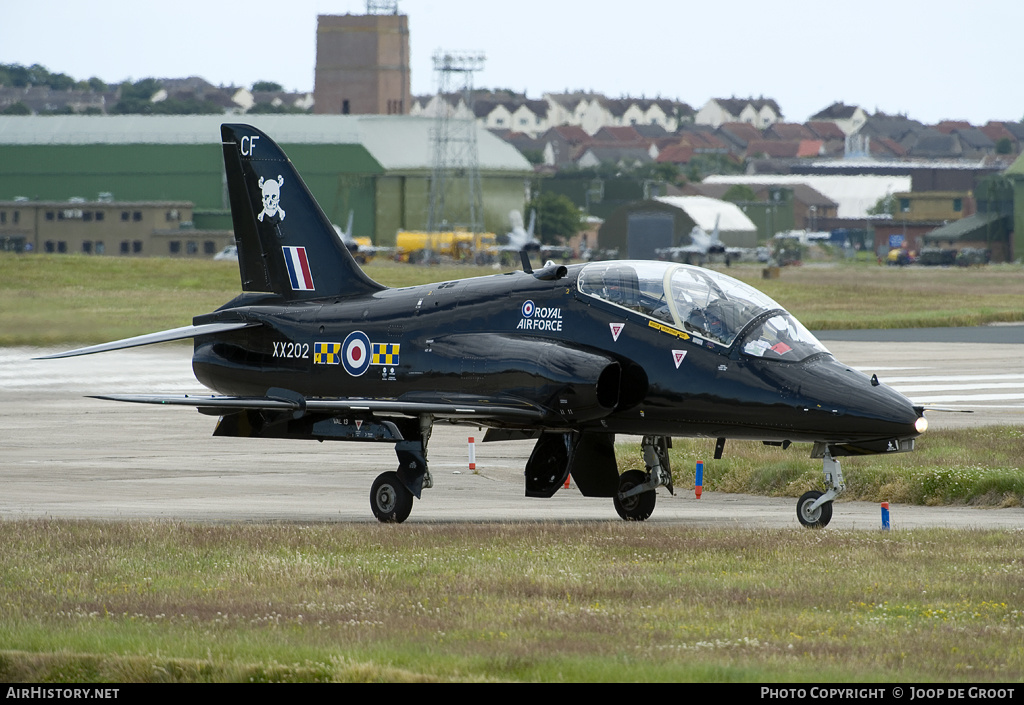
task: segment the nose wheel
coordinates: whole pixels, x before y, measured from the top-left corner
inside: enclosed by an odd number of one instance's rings
[[[828,525],[831,520],[833,511],[832,503],[845,489],[845,483],[840,463],[832,454],[831,450],[827,444],[816,444],[812,452],[812,457],[821,457],[823,461],[823,471],[825,484],[828,489],[823,493],[819,491],[809,491],[801,496],[797,504],[797,518],[804,527],[813,528],[822,528]]]
[[[814,506],[818,499],[822,497],[823,493],[819,491],[809,491],[800,497],[797,504],[797,518],[802,525],[809,528],[822,528],[828,525],[832,517],[832,501],[827,501],[816,506]]]

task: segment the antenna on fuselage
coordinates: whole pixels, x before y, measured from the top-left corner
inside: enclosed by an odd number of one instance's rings
[[[520,254],[524,272],[528,274],[533,274],[532,264],[531,266],[528,250],[524,249],[520,251]]]

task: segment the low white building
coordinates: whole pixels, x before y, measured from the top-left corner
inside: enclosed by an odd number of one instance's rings
[[[881,198],[899,192],[907,192],[911,190],[911,176],[875,175],[830,175],[712,175],[705,178],[703,183],[708,184],[784,185],[795,184],[805,184],[838,204],[837,213],[838,218],[862,218],[868,215],[867,211],[878,203]]]

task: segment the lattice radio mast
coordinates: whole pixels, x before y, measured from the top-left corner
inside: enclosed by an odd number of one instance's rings
[[[377,14],[394,15],[398,15],[398,0],[367,0],[366,4],[367,8],[367,14],[372,15]]]
[[[456,52],[438,50],[433,57],[438,83],[437,111],[432,136],[434,150],[430,188],[430,205],[427,230],[433,232],[450,229],[453,224],[465,225],[472,233],[483,232],[483,208],[474,105],[473,74],[483,69],[485,58],[483,52]],[[460,182],[464,185],[468,200],[468,222],[453,215],[465,215],[449,203],[449,190],[453,191]],[[456,88],[460,88],[465,113],[460,115],[458,105],[449,108],[447,100]]]

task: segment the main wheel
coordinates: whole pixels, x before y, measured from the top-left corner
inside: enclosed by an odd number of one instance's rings
[[[613,499],[615,509],[621,518],[628,521],[643,521],[649,518],[654,511],[657,495],[653,489],[621,500],[619,495],[647,481],[646,473],[638,470],[631,470],[623,473],[619,480],[618,493]]]
[[[832,517],[832,502],[826,502],[816,509],[812,511],[809,507],[824,494],[819,491],[809,491],[802,495],[798,501],[797,506],[797,518],[803,526],[810,528],[822,528],[828,525]]]
[[[402,523],[409,515],[413,505],[413,495],[400,480],[397,473],[392,471],[383,473],[376,478],[371,488],[370,497],[371,508],[374,515],[381,523]]]

